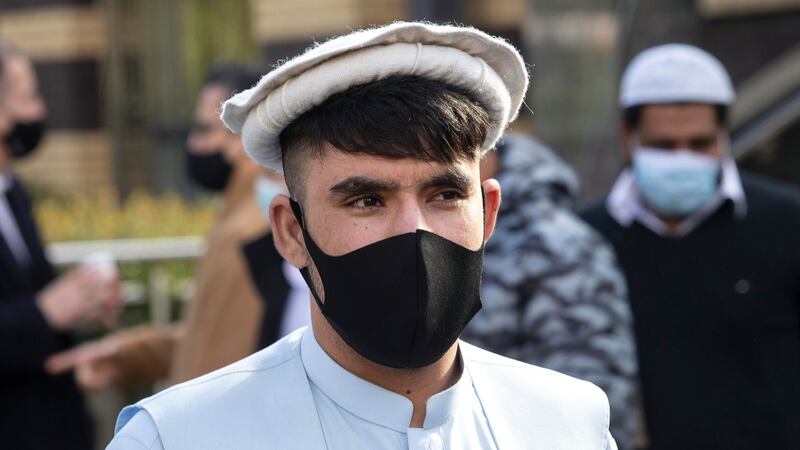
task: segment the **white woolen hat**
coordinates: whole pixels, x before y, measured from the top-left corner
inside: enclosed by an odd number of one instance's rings
[[[686,44],[667,44],[645,50],[635,57],[625,70],[621,81],[619,103],[624,108],[647,104],[691,102],[726,105],[730,105],[735,97],[733,86],[729,75],[719,60],[705,50]]]
[[[475,28],[415,22],[398,22],[385,26],[361,30],[329,40],[284,63],[265,75],[254,87],[236,94],[223,104],[221,119],[232,132],[241,133],[245,151],[258,163],[277,172],[283,172],[279,134],[303,113],[317,106],[331,96],[352,86],[375,81],[395,75],[413,75],[441,81],[468,91],[486,108],[492,122],[481,150],[482,154],[493,148],[511,120],[516,119],[528,85],[528,73],[519,52],[503,39],[491,36]]]

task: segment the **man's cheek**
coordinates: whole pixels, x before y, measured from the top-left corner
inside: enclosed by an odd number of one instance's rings
[[[485,217],[482,200],[476,205],[471,206],[469,213],[461,220],[460,225],[462,229],[461,233],[462,237],[462,246],[470,249],[475,250],[483,244],[483,240],[485,227]]]

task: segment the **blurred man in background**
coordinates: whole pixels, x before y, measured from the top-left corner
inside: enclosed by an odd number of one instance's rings
[[[494,152],[487,154],[482,162],[482,179],[497,178],[503,190],[503,199],[494,236],[486,245],[481,296],[483,307],[464,332],[464,339],[497,353],[593,382],[605,390],[611,406],[611,430],[620,449],[632,449],[637,421],[634,400],[636,369],[631,320],[624,279],[617,265],[613,250],[597,232],[573,214],[579,192],[579,183],[575,172],[539,141],[524,135],[507,134]]]
[[[727,112],[734,99],[732,83],[722,64],[706,51],[687,45],[672,44],[649,49],[633,59],[622,77],[619,102],[623,110],[622,147],[629,166],[622,173],[604,203],[588,209],[584,217],[612,242],[628,281],[637,342],[645,416],[651,449],[800,449],[800,195],[772,181],[739,173],[728,146]]]
[[[23,187],[12,171],[13,162],[30,154],[37,148],[43,135],[47,110],[38,90],[37,81],[32,65],[27,57],[8,44],[0,42],[0,408],[0,431],[3,449],[92,449],[92,428],[84,403],[71,374],[54,376],[45,373],[43,366],[46,358],[71,346],[72,342],[69,332],[82,326],[97,323],[113,325],[121,305],[119,283],[116,275],[95,267],[80,267],[56,279],[53,269],[46,258],[31,209],[31,203]]]
[[[247,89],[258,81],[260,73],[249,66],[238,64],[223,64],[212,68],[197,101],[194,127],[188,138],[187,168],[192,179],[205,188],[224,194],[221,209],[214,227],[208,237],[208,249],[197,268],[192,295],[179,325],[169,328],[139,327],[114,334],[98,342],[90,343],[52,358],[48,364],[49,371],[59,373],[75,368],[82,387],[89,391],[149,384],[166,377],[170,383],[176,383],[207,373],[248,355],[277,339],[282,331],[291,326],[299,327],[308,323],[308,314],[286,306],[293,291],[292,272],[285,276],[282,264],[263,255],[254,256],[245,248],[262,248],[272,240],[262,204],[286,189],[280,176],[267,177],[259,166],[244,152],[240,139],[225,128],[219,117],[220,104],[234,93]],[[281,327],[284,310],[292,312],[291,323]],[[259,290],[269,295],[268,300],[259,294]],[[307,299],[308,292],[304,289],[301,295]],[[275,308],[264,308],[271,303]]]

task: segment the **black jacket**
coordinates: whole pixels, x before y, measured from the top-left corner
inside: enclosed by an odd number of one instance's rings
[[[56,377],[48,376],[43,370],[43,363],[48,356],[67,348],[72,344],[68,335],[56,332],[50,328],[35,303],[35,295],[54,279],[54,272],[45,255],[31,211],[30,201],[20,183],[15,179],[5,195],[31,257],[30,266],[23,268],[18,264],[4,238],[0,232],[0,437],[1,447],[18,450],[68,449],[82,450],[91,449],[93,445],[91,424],[82,397],[75,384],[71,374]]]
[[[735,449],[800,449],[800,193],[761,178],[742,175],[747,205],[746,217],[736,218],[730,201],[682,239],[662,238],[636,222],[626,229],[611,218],[603,204],[585,211],[584,218],[611,241],[627,278],[639,358],[643,402],[651,450],[672,449],[692,450]]]
[[[258,349],[263,349],[280,339],[280,325],[284,314],[287,301],[291,288],[283,273],[283,258],[278,252],[274,245],[272,232],[268,233],[244,245],[242,249],[248,264],[251,276],[259,292],[259,296],[264,303],[264,313],[258,340]]]

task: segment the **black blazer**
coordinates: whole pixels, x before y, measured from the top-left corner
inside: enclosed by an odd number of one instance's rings
[[[82,397],[75,384],[71,374],[56,377],[48,376],[43,370],[43,363],[48,356],[71,346],[71,338],[50,328],[35,303],[35,295],[54,279],[54,271],[46,258],[32,214],[30,201],[19,181],[15,179],[5,195],[20,232],[31,255],[30,265],[22,268],[14,257],[4,237],[0,232],[0,434],[3,448],[16,449],[89,449],[93,448],[91,424]]]

